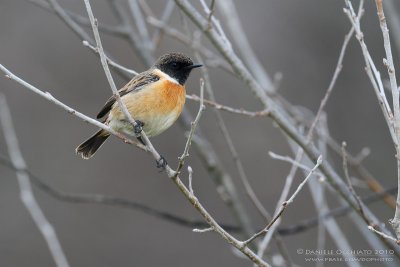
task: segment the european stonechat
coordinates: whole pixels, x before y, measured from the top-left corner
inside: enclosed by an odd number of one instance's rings
[[[138,138],[140,142],[144,144],[139,135],[142,129],[149,138],[160,134],[170,127],[177,119],[182,112],[186,97],[185,83],[192,69],[203,66],[199,64],[194,64],[190,58],[180,53],[169,53],[160,57],[150,69],[137,75],[121,89],[119,91],[122,100],[131,115],[137,123],[139,127],[133,127],[127,120],[118,105],[115,96],[110,97],[98,114],[96,118],[100,119],[108,115],[103,122],[116,131],[124,133]],[[76,148],[76,153],[82,156],[83,159],[90,159],[111,134],[104,130],[100,130]]]

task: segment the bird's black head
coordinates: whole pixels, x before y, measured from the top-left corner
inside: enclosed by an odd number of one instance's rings
[[[167,74],[179,82],[179,84],[184,85],[190,73],[193,68],[201,67],[201,64],[193,64],[193,61],[188,57],[180,53],[170,53],[162,56],[157,60],[154,66],[156,68]]]

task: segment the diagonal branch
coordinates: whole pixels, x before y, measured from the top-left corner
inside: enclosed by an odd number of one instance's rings
[[[133,127],[137,126],[136,121],[132,117],[122,100],[117,89],[108,66],[107,59],[103,49],[98,29],[98,25],[97,20],[94,16],[90,5],[89,0],[84,0],[88,15],[91,23],[101,62],[103,68],[108,82],[119,106],[126,118],[131,123]],[[158,160],[162,157],[160,155],[153,146],[146,134],[142,131],[140,135],[142,139],[146,145],[147,151],[151,153],[156,160]],[[167,164],[166,170],[169,175],[172,175],[173,171]]]

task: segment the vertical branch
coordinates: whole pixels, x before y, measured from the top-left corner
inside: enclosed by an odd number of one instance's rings
[[[68,267],[69,265],[55,231],[53,227],[47,219],[35,198],[32,190],[26,163],[20,150],[17,138],[12,121],[10,111],[4,96],[0,94],[0,120],[3,130],[6,143],[12,163],[15,168],[19,186],[21,200],[41,233],[46,242],[54,261],[58,267]]]
[[[346,142],[342,142],[342,164],[346,180],[348,184],[349,189],[352,194],[353,195],[357,202],[357,204],[361,214],[364,214],[362,203],[360,198],[355,191],[351,181],[348,169],[347,159],[348,155],[347,157],[346,145],[347,146]]]
[[[382,0],[375,0],[381,29],[383,36],[384,46],[386,57],[383,61],[388,71],[393,102],[394,117],[392,118],[394,127],[394,131],[395,135],[393,139],[395,145],[396,153],[397,164],[398,178],[398,191],[396,208],[394,217],[391,221],[392,226],[395,231],[398,238],[400,238],[400,144],[399,146],[400,138],[400,112],[399,93],[399,89],[397,83],[395,70],[392,53],[389,32],[386,21],[382,4]]]
[[[111,88],[118,104],[124,115],[132,125],[134,128],[137,124],[130,114],[122,100],[116,87],[113,79],[107,62],[107,58],[104,52],[101,41],[97,25],[99,25],[93,14],[89,0],[84,0],[88,15],[90,20],[94,35],[101,62],[103,68],[108,81]],[[153,156],[157,161],[160,157],[160,155],[153,146],[145,133],[142,130],[141,137],[146,145],[147,149]],[[173,171],[167,164],[166,169],[167,173],[171,175]]]
[[[179,173],[184,164],[185,160],[189,155],[189,151],[196,128],[199,122],[201,116],[205,108],[204,101],[204,81],[202,78],[200,81],[200,104],[198,114],[197,114],[195,119],[191,124],[191,129],[188,135],[184,150],[182,154],[179,158],[179,161],[178,166],[175,173]]]

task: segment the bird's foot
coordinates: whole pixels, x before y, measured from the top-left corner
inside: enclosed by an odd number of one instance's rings
[[[160,169],[160,172],[162,172],[166,169],[167,163],[166,159],[161,155],[160,154],[160,158],[157,160],[156,161],[156,167]]]
[[[134,132],[137,137],[141,135],[141,133],[143,130],[144,123],[142,121],[136,120],[136,125],[134,127]]]

